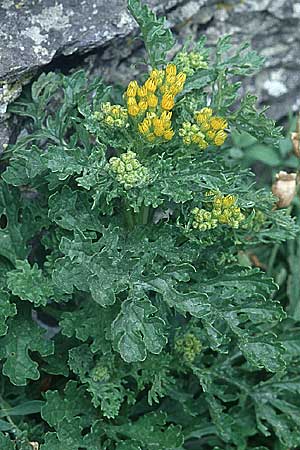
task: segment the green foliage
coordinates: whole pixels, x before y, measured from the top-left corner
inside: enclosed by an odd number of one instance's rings
[[[297,277],[299,271],[299,229],[286,211],[274,208],[274,198],[267,189],[258,189],[248,165],[255,158],[273,167],[280,167],[284,150],[279,128],[261,112],[256,111],[254,95],[247,95],[240,100],[238,76],[251,76],[261,65],[262,59],[245,44],[233,51],[229,37],[220,38],[214,54],[206,47],[204,37],[190,50],[185,46],[168,66],[167,54],[175,42],[164,21],[137,0],[129,0],[129,9],[140,26],[152,70],[144,90],[134,82],[124,96],[116,95],[99,80],[89,80],[82,70],[69,76],[50,73],[41,75],[11,107],[11,112],[22,117],[23,133],[4,153],[0,189],[0,272],[1,276],[0,317],[0,442],[1,450],[31,450],[35,441],[41,450],[225,450],[285,450],[299,447],[299,368],[300,332],[294,320],[299,320]],[[289,249],[288,302],[280,303],[278,296],[279,275],[251,266],[252,253],[283,247],[287,238]],[[202,111],[195,138],[208,137],[205,148],[192,141],[186,146],[179,132],[184,122],[195,123],[194,111]],[[144,100],[135,101],[136,92],[147,98],[150,116],[143,116]],[[201,211],[200,226],[193,226],[193,211]],[[160,86],[170,91],[159,92],[159,77],[165,77]],[[247,164],[240,165],[249,148]],[[221,132],[221,139],[215,143],[215,132]],[[114,98],[120,98],[122,105],[113,105]]]

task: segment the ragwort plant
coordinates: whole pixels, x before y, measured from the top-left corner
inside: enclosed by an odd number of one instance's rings
[[[249,94],[237,102],[240,84],[235,78],[254,74],[262,59],[244,45],[232,51],[229,37],[219,39],[214,53],[206,47],[204,38],[191,48],[189,44],[168,61],[167,54],[174,44],[174,38],[163,22],[137,0],[129,0],[129,8],[140,26],[148,56],[148,71],[129,83],[121,95],[98,79],[89,81],[82,70],[67,77],[57,73],[42,74],[11,108],[11,112],[23,117],[23,130],[15,144],[9,147],[2,157],[0,254],[1,258],[1,397],[0,450],[80,450],[287,449],[300,447],[299,398],[299,340],[280,305],[271,298],[277,285],[261,271],[243,264],[243,252],[259,244],[283,241],[295,235],[297,228],[285,212],[274,209],[274,199],[267,191],[256,189],[251,171],[226,164],[226,155],[231,146],[231,133],[248,133],[259,141],[276,145],[280,132],[273,122],[255,108],[255,97]]]

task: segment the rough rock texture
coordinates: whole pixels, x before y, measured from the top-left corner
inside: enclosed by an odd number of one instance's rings
[[[130,64],[138,61],[142,52],[138,43],[132,44],[132,36],[137,26],[126,10],[126,0],[51,0],[1,0],[0,5],[0,115],[5,113],[7,104],[18,94],[20,85],[38,69],[53,61],[53,67],[67,63],[68,55],[78,54],[77,59],[72,56],[72,67],[85,65],[92,71],[104,74],[105,78],[123,80],[128,78]],[[161,12],[165,12],[170,23],[175,29],[182,42],[188,34],[194,38],[205,32],[210,43],[214,43],[219,36],[225,33],[232,34],[234,42],[251,41],[253,47],[266,57],[266,67],[259,73],[250,87],[256,91],[262,101],[271,105],[270,114],[275,118],[280,118],[292,109],[300,109],[300,34],[300,0],[225,0],[221,2],[214,0],[148,0],[147,3]],[[95,52],[87,57],[82,55],[91,51]],[[139,70],[130,68],[131,72]]]

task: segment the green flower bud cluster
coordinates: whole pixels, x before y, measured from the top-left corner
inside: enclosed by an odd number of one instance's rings
[[[130,151],[125,152],[119,157],[121,158],[113,157],[109,160],[109,165],[111,170],[115,175],[118,182],[123,185],[125,189],[130,189],[134,187],[144,183],[148,181],[149,177],[148,169],[141,164],[136,157],[136,153]]]
[[[99,364],[92,369],[91,374],[91,379],[92,377],[93,381],[98,382],[103,381],[109,379],[109,371],[107,367],[101,364]]]
[[[199,148],[204,150],[204,149],[208,147],[208,143],[205,139],[205,135],[197,124],[193,124],[190,122],[184,122],[179,130],[179,134],[183,139],[183,143],[186,145],[196,144],[200,147]]]
[[[196,207],[192,211],[193,217],[194,215],[192,224],[193,228],[203,231],[209,230],[217,227],[218,225],[218,220],[213,216],[213,212],[205,210],[206,209],[200,209]]]
[[[202,53],[196,52],[179,52],[176,57],[176,64],[180,69],[183,72],[190,76],[194,74],[194,72],[200,69],[206,69],[208,66],[207,61],[206,63],[204,56],[200,54]]]
[[[266,220],[266,218],[265,214],[261,211],[256,209],[254,209],[251,215],[252,216],[249,221],[248,218],[246,222],[243,226],[244,229],[248,229],[257,232],[261,229]]]
[[[113,105],[109,102],[101,103],[100,110],[94,113],[94,117],[108,126],[114,128],[125,128],[129,126],[127,109],[119,105]]]
[[[200,353],[202,349],[202,345],[200,341],[196,336],[191,333],[187,333],[185,336],[177,340],[175,344],[176,351],[182,355],[185,361],[191,363],[195,360],[196,356]]]
[[[195,208],[192,210],[193,220],[192,224],[193,228],[197,229],[201,231],[205,231],[210,229],[215,228],[219,225],[225,224],[235,229],[239,228],[241,223],[245,220],[245,215],[241,211],[240,207],[237,206],[237,200],[235,196],[231,195],[225,196],[218,194],[213,197],[211,207],[211,211],[204,209]]]

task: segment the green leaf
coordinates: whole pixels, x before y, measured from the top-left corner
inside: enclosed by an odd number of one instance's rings
[[[86,383],[88,392],[92,395],[92,403],[96,408],[100,405],[104,416],[108,418],[114,418],[118,416],[122,404],[125,399],[127,393],[121,382],[116,376],[114,367],[105,359],[97,361],[96,366],[93,360],[93,354],[87,345],[85,344],[78,347],[71,349],[69,353],[69,365],[72,371],[76,374],[78,374],[82,383]]]
[[[74,418],[81,417],[83,426],[90,424],[94,417],[95,411],[91,405],[88,397],[85,392],[85,388],[78,386],[77,382],[69,380],[62,395],[57,391],[48,390],[45,395],[46,403],[42,408],[41,413],[42,417],[51,427],[56,428],[64,419],[70,421]]]
[[[183,444],[183,436],[181,432],[181,427],[172,425],[167,426],[167,415],[163,412],[154,413],[156,412],[142,415],[137,421],[116,427],[119,432],[132,439],[141,443],[141,445],[152,449],[153,450],[159,450],[163,449],[168,450],[173,450],[179,447]]]
[[[300,320],[300,285],[299,281],[300,265],[300,238],[298,237],[297,239],[289,241],[287,244],[288,252],[288,256],[289,272],[287,290],[287,294],[289,298],[289,313],[294,320]]]
[[[147,51],[150,62],[153,67],[156,67],[161,64],[165,64],[166,60],[166,55],[169,50],[171,50],[175,43],[174,39],[170,30],[166,27],[165,18],[158,18],[146,5],[142,5],[140,0],[128,0],[128,8],[131,13],[137,22],[141,30],[143,36],[143,40]]]
[[[28,401],[18,405],[17,406],[4,409],[0,409],[0,417],[15,416],[19,416],[33,414],[40,413],[41,409],[45,402],[37,400],[31,400],[33,401]]]
[[[113,322],[111,331],[114,339],[116,347],[125,361],[130,362],[142,361],[146,359],[147,355],[147,351],[154,354],[159,354],[167,342],[164,332],[165,323],[164,320],[156,316],[157,308],[152,305],[149,299],[145,298],[129,298],[122,303],[121,310],[117,317]]]
[[[2,291],[0,295],[0,308],[1,312],[0,325],[0,336],[2,336],[6,334],[8,327],[6,323],[7,318],[10,317],[14,316],[17,312],[16,308],[14,304],[10,302],[10,297],[6,292]]]
[[[284,353],[284,349],[280,342],[275,342],[274,336],[270,335],[265,335],[259,339],[259,337],[251,339],[246,342],[241,342],[239,346],[244,355],[251,365],[258,368],[264,368],[271,372],[277,372],[283,370],[285,367],[285,365],[283,357]]]
[[[9,324],[9,328],[6,336],[0,339],[0,359],[5,360],[2,371],[4,375],[8,376],[13,384],[17,386],[25,386],[28,379],[37,380],[39,377],[38,364],[31,359],[29,352],[34,351],[39,352],[43,357],[53,353],[53,343],[45,339],[43,335],[43,331],[31,320],[25,318],[19,312],[18,316],[10,320]]]
[[[0,420],[0,432],[5,431],[10,431],[13,427],[13,425],[3,420]],[[0,436],[0,444],[1,442],[1,434]]]
[[[69,187],[65,186],[61,193],[57,192],[49,197],[49,218],[65,229],[74,231],[77,230],[81,232],[88,230],[100,231],[102,227],[99,221],[99,215],[96,210],[92,211],[92,205],[89,201],[88,195],[84,192],[76,191],[78,192],[72,191]]]
[[[18,260],[16,263],[16,269],[7,273],[8,287],[14,295],[18,296],[20,299],[32,302],[36,307],[45,306],[51,297],[53,297],[54,293],[51,281],[43,275],[42,271],[38,267],[36,263],[31,267],[27,260],[22,261]]]
[[[92,339],[91,350],[95,353],[100,350],[104,351],[107,347],[106,334],[109,329],[114,313],[109,309],[104,309],[93,302],[85,300],[75,311],[63,313],[60,323],[63,334],[68,337],[75,336],[81,341],[85,342],[91,338]]]
[[[7,223],[5,227],[0,229],[0,255],[6,258],[14,264],[16,259],[22,259],[26,257],[28,252],[26,241],[27,233],[25,234],[19,219],[19,213],[21,206],[21,201],[20,194],[13,188],[9,189],[3,182],[0,185],[0,216],[6,218]]]
[[[11,441],[9,437],[7,437],[2,433],[0,431],[0,440],[1,450],[15,450],[15,446],[12,441]]]
[[[279,154],[278,155],[278,151],[270,146],[265,145],[261,144],[256,144],[254,145],[253,145],[245,151],[245,156],[249,161],[250,162],[256,161],[260,161],[269,166],[274,167],[278,166],[282,164],[282,161]]]

